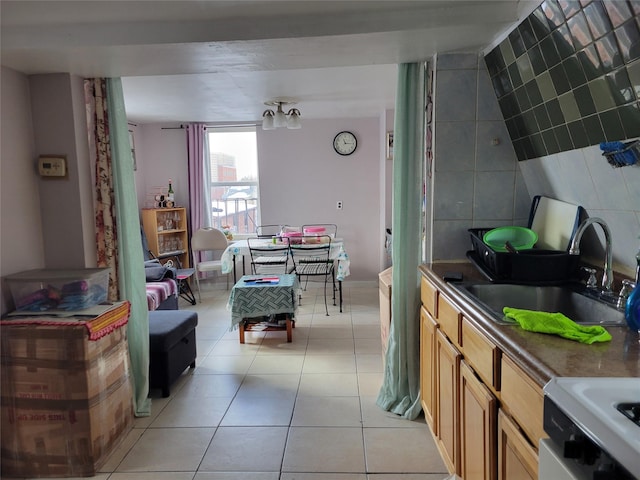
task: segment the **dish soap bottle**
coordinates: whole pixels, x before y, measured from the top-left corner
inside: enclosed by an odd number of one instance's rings
[[[639,248],[636,258],[637,264],[636,269],[635,282],[636,286],[627,299],[625,310],[625,319],[630,329],[640,332],[640,250]]]

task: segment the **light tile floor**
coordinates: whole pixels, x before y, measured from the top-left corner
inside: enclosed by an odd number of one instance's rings
[[[379,321],[378,285],[346,281],[344,285],[344,313],[330,305],[330,316],[325,316],[323,292],[310,286],[303,296],[291,343],[287,343],[285,332],[248,332],[244,346],[239,343],[237,330],[229,332],[230,316],[226,308],[228,293],[223,285],[203,283],[202,302],[193,307],[181,299],[180,308],[196,310],[199,315],[196,369],[187,371],[173,386],[170,398],[160,398],[160,392],[152,392],[152,416],[136,419],[134,428],[103,466],[95,478],[103,480],[441,480],[449,476],[423,418],[407,421],[380,409],[375,402],[383,377]]]

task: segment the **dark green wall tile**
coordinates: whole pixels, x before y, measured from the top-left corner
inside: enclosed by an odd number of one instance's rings
[[[577,48],[583,48],[590,44],[593,40],[586,20],[582,12],[579,12],[567,21],[568,26],[572,36],[574,44]]]
[[[623,1],[619,1],[615,2],[607,1],[609,2],[604,2],[604,6],[607,11],[608,16],[614,28],[618,27],[620,25],[631,18],[633,18],[633,14],[628,3]]]
[[[557,126],[566,122],[566,120],[564,116],[558,99],[553,99],[545,104],[550,119],[553,126]]]
[[[523,140],[514,140],[513,143],[514,150],[518,161],[523,161],[528,159],[523,142]]]
[[[546,156],[548,153],[543,139],[541,133],[537,133],[529,137],[531,141],[533,149],[534,157],[535,158]]]
[[[583,124],[589,140],[589,145],[595,145],[607,140],[601,125],[599,116],[597,114],[595,115],[587,116],[582,119]]]
[[[547,68],[539,45],[535,45],[535,46],[531,48],[528,52],[529,58],[530,59],[534,74],[537,76],[547,70]]]
[[[629,0],[629,3],[635,15],[640,15],[640,0]]]
[[[518,28],[526,50],[527,50],[534,46],[538,41],[535,34],[528,17],[518,26]]]
[[[625,138],[629,138],[640,137],[640,103],[637,103],[619,107],[619,113],[625,132]]]
[[[536,133],[540,130],[535,117],[533,110],[528,110],[522,113],[522,119],[524,123],[524,136],[529,136]]]
[[[585,15],[594,39],[600,38],[601,37],[612,30],[612,26],[606,11],[604,7],[600,1],[594,2],[584,8]]]
[[[582,69],[581,64],[576,55],[572,55],[574,56],[569,57],[562,62],[564,68],[568,79],[571,86],[571,88],[575,88],[586,83],[587,79]]]
[[[535,118],[540,129],[543,130],[551,128],[552,125],[545,105],[539,105],[533,109]]]
[[[528,133],[524,118],[524,115],[521,114],[513,118],[515,126],[516,126],[517,130],[519,133],[517,137],[518,138],[527,137]]]
[[[590,145],[588,137],[582,120],[576,120],[578,121],[568,123],[567,125],[575,148],[582,148],[586,147]]]
[[[565,18],[569,19],[575,14],[579,11],[580,4],[574,0],[558,0],[558,3],[564,14]]]
[[[565,19],[564,15],[556,0],[545,0],[541,5],[542,10],[547,18],[551,28],[556,28],[564,23]]]
[[[573,45],[572,38],[567,26],[563,25],[557,29],[552,32],[551,35],[555,43],[556,47],[561,59],[567,58],[569,56],[575,53],[575,49]]]
[[[567,125],[560,125],[560,126],[553,128],[554,133],[558,141],[560,151],[568,151],[573,149],[574,147]]]
[[[597,41],[595,43],[601,62],[602,67],[605,72],[609,72],[618,67],[623,65],[622,57],[618,49],[615,33],[611,32]]]
[[[515,94],[518,102],[519,107],[521,111],[525,111],[531,108],[531,103],[527,94],[524,86],[515,90]]]
[[[550,74],[555,88],[558,94],[562,94],[568,92],[571,88],[570,84],[562,64],[559,64],[554,67],[550,69]]]
[[[554,40],[552,37],[549,36],[541,41],[540,46],[542,53],[543,57],[548,68],[550,68],[558,64],[561,60],[556,48]]]
[[[624,68],[607,74],[605,78],[615,102],[619,106],[634,101],[635,97],[627,72],[627,68]]]
[[[602,112],[615,107],[615,102],[608,83],[605,78],[601,77],[590,82],[588,86],[597,112]]]
[[[518,114],[519,110],[515,97],[516,96],[512,93],[506,95],[499,99],[499,105],[505,119],[508,119]]]
[[[545,130],[541,133],[544,143],[547,154],[554,154],[560,151],[559,145],[554,133],[553,130]]]
[[[607,141],[619,141],[625,139],[625,133],[620,118],[616,109],[614,109],[600,113],[600,121],[604,131]]]
[[[565,119],[567,122],[571,122],[577,120],[581,118],[580,112],[573,92],[571,91],[558,97],[558,100]]]
[[[508,36],[508,40],[510,41],[514,53],[517,59],[521,55],[526,51],[522,38],[518,29],[517,28],[511,32]]]
[[[523,82],[526,83],[534,78],[534,74],[529,57],[529,55],[525,53],[516,60],[516,64],[520,73]]]
[[[556,92],[550,75],[548,71],[544,71],[540,76],[536,77],[536,81],[539,89],[544,101],[547,101],[558,96]]]
[[[538,40],[539,41],[543,40],[546,36],[550,34],[551,30],[548,20],[540,7],[537,7],[532,13],[529,18],[532,28]]]
[[[582,117],[585,117],[596,113],[596,108],[592,98],[590,90],[587,84],[574,90],[576,101]]]
[[[504,40],[499,46],[501,54],[503,58],[503,64],[508,65],[514,62],[516,58],[512,48],[510,42]]]
[[[600,60],[595,45],[589,45],[589,46],[576,54],[581,63],[582,68],[588,81],[596,78],[604,74],[604,70],[601,65]]]
[[[521,76],[518,67],[516,63],[512,63],[512,64],[508,66],[507,70],[510,78],[510,80],[514,88],[517,88],[523,85],[522,77]]]
[[[495,48],[485,56],[485,62],[490,76],[492,77],[496,75],[500,71],[506,67],[503,57],[501,53],[501,47],[499,46]]]
[[[640,58],[640,30],[636,21],[634,20],[630,20],[614,31],[618,44],[619,50],[625,63],[628,63],[636,59]]]
[[[534,107],[542,103],[543,99],[537,84],[537,80],[532,80],[525,85],[526,90],[532,106]]]
[[[520,138],[521,135],[518,131],[515,119],[511,118],[508,119],[504,121],[507,128],[509,135],[511,139],[515,139]]]
[[[640,60],[637,60],[626,67],[627,73],[629,77],[632,88],[634,91],[637,99],[640,100]]]

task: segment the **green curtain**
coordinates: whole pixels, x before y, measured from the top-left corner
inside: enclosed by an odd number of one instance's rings
[[[425,64],[421,63],[399,64],[394,129],[392,251],[393,270],[392,275],[392,316],[385,367],[383,383],[377,399],[378,406],[408,419],[415,419],[421,411],[420,397],[419,346],[419,307],[420,303],[418,267],[421,261],[421,230],[424,146],[425,82]]]
[[[148,398],[149,386],[149,343],[148,310],[146,298],[146,281],[140,231],[139,211],[134,180],[133,165],[121,79],[107,79],[107,97],[109,118],[110,145],[112,156],[112,169],[116,204],[119,260],[118,270],[120,298],[128,300],[131,304],[131,313],[127,329],[134,389],[134,411],[136,416],[149,416],[151,411],[151,403]]]

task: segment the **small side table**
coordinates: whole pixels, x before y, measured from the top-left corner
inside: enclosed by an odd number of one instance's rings
[[[287,341],[291,342],[295,316],[298,306],[299,283],[296,274],[284,274],[280,275],[243,275],[231,290],[227,307],[231,311],[232,319],[232,328],[238,325],[240,343],[244,343],[244,333],[253,329],[262,331],[287,330]],[[252,322],[251,319],[273,315],[284,314],[284,325],[277,325]],[[277,283],[260,283],[255,280],[266,278],[278,278]]]

